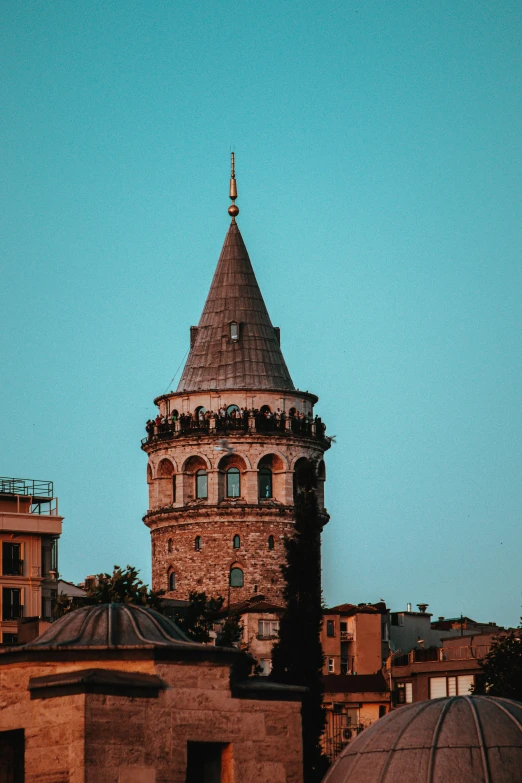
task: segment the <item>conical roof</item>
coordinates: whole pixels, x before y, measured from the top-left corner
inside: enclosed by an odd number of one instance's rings
[[[229,228],[195,337],[177,391],[252,389],[295,389],[280,348],[278,334],[272,325],[242,237],[236,223],[233,219]],[[230,325],[233,321],[238,324],[238,339],[232,339]]]

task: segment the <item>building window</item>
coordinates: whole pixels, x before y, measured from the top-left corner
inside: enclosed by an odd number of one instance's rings
[[[275,545],[274,538],[273,534],[268,537],[268,548],[269,550],[273,550]]]
[[[259,660],[260,676],[267,676],[271,674],[272,668],[272,660],[269,658],[262,658]]]
[[[258,475],[258,480],[259,498],[272,498],[272,471],[268,467],[264,467],[259,470]]]
[[[395,612],[390,614],[390,621],[392,626],[404,626],[404,613],[399,613]]]
[[[22,617],[22,612],[23,610],[21,598],[21,589],[4,587],[2,589],[2,620],[6,621],[15,620]]]
[[[334,663],[334,659],[332,658],[328,658],[328,672],[329,674],[333,674],[335,672]]]
[[[334,620],[327,620],[326,624],[327,636],[328,637],[334,637],[335,635],[335,627]]]
[[[233,567],[230,572],[230,587],[243,587],[244,583],[244,575],[242,569],[238,567]]]
[[[200,537],[199,535],[195,537],[194,546],[194,547],[196,551],[200,551],[202,542],[201,535]]]
[[[16,645],[18,642],[18,635],[13,633],[3,633],[2,636],[2,644],[3,644],[7,646]]]
[[[175,572],[171,571],[169,575],[169,591],[175,591],[176,589],[176,576]]]
[[[233,498],[240,497],[240,472],[238,468],[234,467],[228,469],[226,473],[226,495]]]
[[[172,474],[172,502],[175,503],[176,501],[176,474]]]
[[[201,469],[196,472],[196,498],[201,499],[206,499],[208,496],[208,479],[206,470]]]
[[[240,547],[240,536],[236,534],[233,538],[233,548],[235,549],[239,549]]]
[[[21,559],[21,544],[16,543],[2,542],[2,575],[14,575],[18,576],[23,575],[23,562]]]
[[[228,416],[232,418],[232,414],[240,410],[237,404],[231,404],[227,407],[226,411]]]
[[[270,639],[277,638],[279,631],[279,620],[258,620],[258,639]]]
[[[167,547],[169,555],[173,550],[173,545],[172,538],[171,540],[169,537]]]
[[[463,675],[444,677],[433,677],[429,679],[429,694],[431,699],[441,698],[458,695],[469,695],[470,692],[474,685],[474,675]]]
[[[230,326],[230,338],[233,342],[237,342],[239,339],[239,326],[238,322],[232,321],[229,326]]]

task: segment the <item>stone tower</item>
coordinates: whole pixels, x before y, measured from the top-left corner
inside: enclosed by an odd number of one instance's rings
[[[148,455],[149,510],[143,519],[152,536],[152,588],[165,590],[168,598],[187,599],[191,591],[205,591],[208,596],[222,596],[233,602],[261,594],[275,601],[282,601],[282,580],[280,568],[285,559],[284,538],[292,535],[294,520],[294,492],[311,461],[317,474],[322,525],[329,521],[324,506],[324,453],[330,444],[321,421],[312,411],[318,397],[295,389],[280,348],[279,329],[272,325],[235,217],[239,211],[234,202],[237,195],[234,170],[232,166],[230,224],[199,324],[190,328],[190,352],[176,392],[162,395],[154,400],[160,411],[154,423],[150,420],[142,447]]]

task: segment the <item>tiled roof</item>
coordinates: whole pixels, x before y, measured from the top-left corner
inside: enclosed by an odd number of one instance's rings
[[[280,348],[278,336],[271,322],[237,223],[233,220],[228,231],[196,334],[177,391],[219,390],[252,388],[257,389],[295,389]],[[236,342],[230,339],[230,322],[239,323],[239,338]]]

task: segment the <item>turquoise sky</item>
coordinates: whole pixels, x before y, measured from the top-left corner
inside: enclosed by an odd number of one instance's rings
[[[515,625],[521,613],[521,243],[521,3],[504,0],[321,2],[47,2],[7,0],[0,5],[0,122],[2,289],[0,320],[2,339],[0,475],[53,479],[65,520],[59,569],[71,581],[119,564],[135,563],[150,580],[149,534],[140,520],[147,507],[146,458],[139,448],[154,397],[164,392],[188,349],[189,325],[197,324],[227,228],[229,152],[236,151],[240,215],[238,220],[295,384],[320,395],[319,411],[337,442],[327,456],[327,506],[332,518],[323,536],[324,599],[329,603],[386,600],[393,609],[427,601],[433,613]]]

